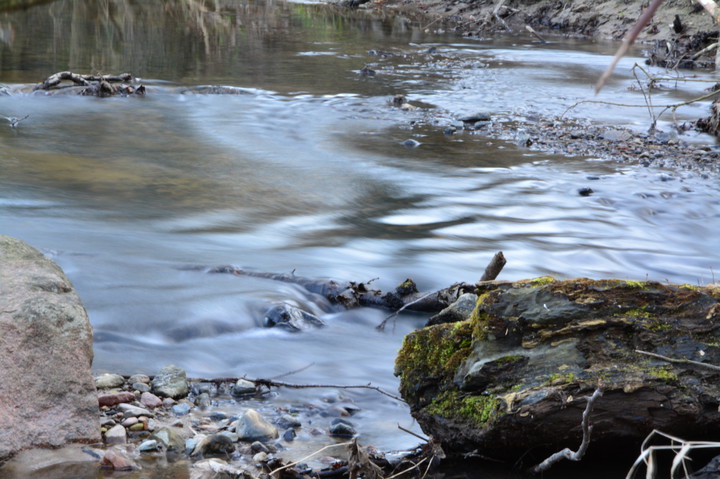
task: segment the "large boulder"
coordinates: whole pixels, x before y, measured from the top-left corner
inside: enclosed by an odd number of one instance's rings
[[[671,285],[652,282],[583,279],[560,281],[547,277],[528,281],[479,283],[477,306],[468,320],[423,328],[408,335],[396,360],[396,373],[401,379],[401,392],[424,431],[442,444],[446,453],[455,454],[476,451],[479,455],[509,461],[536,461],[566,447],[576,449],[582,440],[581,419],[587,397],[600,386],[605,394],[596,401],[589,422],[594,426],[589,452],[616,457],[638,454],[641,441],[654,429],[690,439],[707,439],[720,429],[720,371],[710,365],[720,365],[720,286]]]
[[[58,447],[70,442],[100,442],[97,395],[91,368],[93,356],[91,328],[86,311],[67,277],[55,263],[20,240],[0,235],[0,463],[19,451],[33,447]]]

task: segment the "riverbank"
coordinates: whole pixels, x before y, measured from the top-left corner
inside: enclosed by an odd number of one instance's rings
[[[574,156],[591,156],[618,162],[697,172],[703,175],[719,172],[720,152],[710,134],[703,142],[684,135],[687,131],[717,133],[717,109],[708,109],[708,116],[689,122],[676,122],[664,131],[654,127],[649,117],[647,132],[640,132],[627,128],[594,124],[591,117],[584,121],[574,121],[561,118],[519,118],[508,121],[483,122],[477,126],[459,123],[459,128],[448,130],[451,135],[469,129],[472,133],[516,142],[531,149],[553,152]],[[545,0],[529,3],[483,1],[469,2],[438,0],[409,1],[405,0],[384,1],[365,3],[359,7],[370,10],[398,10],[431,30],[449,30],[466,37],[482,37],[499,33],[528,34],[528,28],[538,32],[537,38],[580,37],[621,40],[641,13],[645,3],[639,1],[623,2],[616,0],[595,2],[585,1],[566,3]],[[671,65],[678,76],[692,76],[690,69],[677,71],[676,66],[708,69],[715,66],[714,52],[689,59],[717,38],[717,26],[704,10],[691,2],[669,1],[663,4],[650,23],[639,35],[637,42],[647,46],[648,62],[658,65]],[[657,82],[646,88],[665,88]]]

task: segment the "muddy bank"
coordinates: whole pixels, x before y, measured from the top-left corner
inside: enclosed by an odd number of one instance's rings
[[[465,35],[483,35],[496,32],[523,32],[528,25],[540,32],[571,36],[581,36],[620,40],[631,27],[648,3],[637,0],[626,1],[618,0],[592,1],[586,0],[568,2],[544,0],[532,2],[483,0],[470,2],[454,0],[390,0],[366,3],[360,8],[373,9],[392,8],[417,18],[430,29],[444,28]],[[677,15],[684,27],[681,33],[686,36],[704,32],[716,33],[717,29],[711,17],[699,6],[691,1],[669,0],[664,2],[650,23],[639,36],[639,40],[645,42],[664,41],[674,35],[673,23]]]

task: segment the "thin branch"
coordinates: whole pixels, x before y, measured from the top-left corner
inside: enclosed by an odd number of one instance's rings
[[[305,457],[272,470],[269,474],[271,476],[276,473],[294,466],[307,460],[310,458],[315,456],[328,449],[342,446],[346,446],[351,445],[354,441],[350,441],[342,443],[327,445]]]
[[[626,104],[597,100],[581,100],[568,107],[560,116],[560,120],[571,110],[580,105],[588,103],[593,104],[606,104],[604,105],[632,108],[646,108],[648,105]],[[675,110],[679,108],[699,101],[703,101],[711,98],[719,94],[720,90],[718,90],[687,101],[675,104],[665,105],[656,105],[655,108],[664,108],[657,116],[658,118],[666,111],[670,109]]]
[[[256,386],[263,386],[268,388],[273,387],[284,387],[294,389],[324,388],[341,389],[367,389],[374,390],[386,396],[404,403],[406,402],[400,397],[386,391],[380,387],[374,386],[370,383],[366,385],[347,385],[325,384],[297,384],[281,382],[271,380],[261,379],[243,378],[256,384]]]
[[[589,446],[591,434],[593,426],[589,424],[589,417],[595,401],[602,395],[602,390],[599,386],[589,398],[585,409],[582,415],[582,420],[581,424],[583,435],[582,441],[577,451],[575,452],[567,448],[554,454],[547,458],[541,463],[532,468],[531,472],[536,474],[546,471],[556,463],[564,459],[575,461],[580,461],[586,452]]]
[[[425,442],[429,442],[430,440],[431,439],[426,438],[407,429],[403,427],[398,424],[397,426],[400,430],[409,434]]]
[[[431,296],[432,295],[437,294],[437,291],[433,291],[422,296],[412,301],[405,304],[400,308],[396,311],[386,317],[376,328],[378,331],[383,331],[388,321],[394,318],[407,308]]]
[[[427,457],[423,458],[423,459],[409,467],[405,469],[386,478],[384,479],[393,479],[402,475],[414,469],[418,468],[421,464],[431,458]]]
[[[595,89],[595,94],[599,93],[611,75],[620,60],[626,53],[644,27],[649,23],[663,0],[653,0],[638,19],[636,23],[628,33],[624,39],[622,44],[616,53],[608,67],[597,82]]]
[[[680,359],[672,358],[655,353],[639,350],[635,350],[635,352],[652,357],[666,361],[672,363],[679,364],[683,364],[695,366],[700,367],[714,371],[720,371],[720,366],[709,364],[691,360],[685,359]]]

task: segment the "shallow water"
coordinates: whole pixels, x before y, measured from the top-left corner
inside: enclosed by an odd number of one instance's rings
[[[194,377],[225,376],[271,377],[313,364],[290,379],[298,383],[374,384],[394,391],[392,364],[403,335],[422,324],[425,316],[403,316],[383,334],[373,329],[388,313],[369,309],[340,311],[298,287],[266,280],[209,274],[188,267],[233,264],[247,269],[359,281],[378,278],[373,284],[384,290],[411,276],[425,291],[479,278],[492,255],[501,249],[509,261],[500,278],[517,279],[538,276],[644,279],[701,284],[711,281],[720,259],[715,236],[720,226],[720,187],[712,177],[537,152],[478,134],[442,135],[442,129],[464,114],[490,110],[498,120],[559,115],[579,100],[595,99],[643,105],[641,93],[630,89],[636,56],[625,59],[603,94],[594,98],[591,87],[617,45],[558,39],[543,46],[524,36],[472,40],[426,30],[401,18],[372,18],[361,13],[345,15],[313,5],[278,2],[148,2],[63,0],[26,10],[0,14],[0,82],[15,94],[0,97],[0,115],[29,118],[13,128],[0,123],[0,214],[3,234],[19,237],[45,252],[63,267],[85,303],[95,330],[95,370],[152,374],[165,364],[182,365]],[[31,86],[52,72],[64,70],[134,73],[148,87],[146,98],[102,98],[30,95]],[[344,393],[364,408],[358,421],[361,442],[389,450],[410,447],[418,440],[397,430],[397,424],[414,427],[405,408],[368,390]],[[264,309],[279,301],[301,306],[323,317],[328,327],[298,334],[260,328]],[[585,103],[568,115],[646,130],[648,111]],[[668,88],[653,95],[656,103],[675,102],[701,94],[705,84],[681,83],[681,89]],[[242,89],[239,95],[196,95],[185,90],[198,85],[227,85]],[[421,109],[407,112],[390,107],[390,98],[400,92]],[[706,115],[707,103],[679,110],[680,119]],[[321,393],[282,392],[280,398],[311,398]],[[422,145],[408,150],[401,142],[412,137]],[[370,78],[358,73],[366,64],[378,73]],[[596,193],[579,197],[577,189],[589,185]],[[705,136],[687,135],[684,141],[711,142]]]

